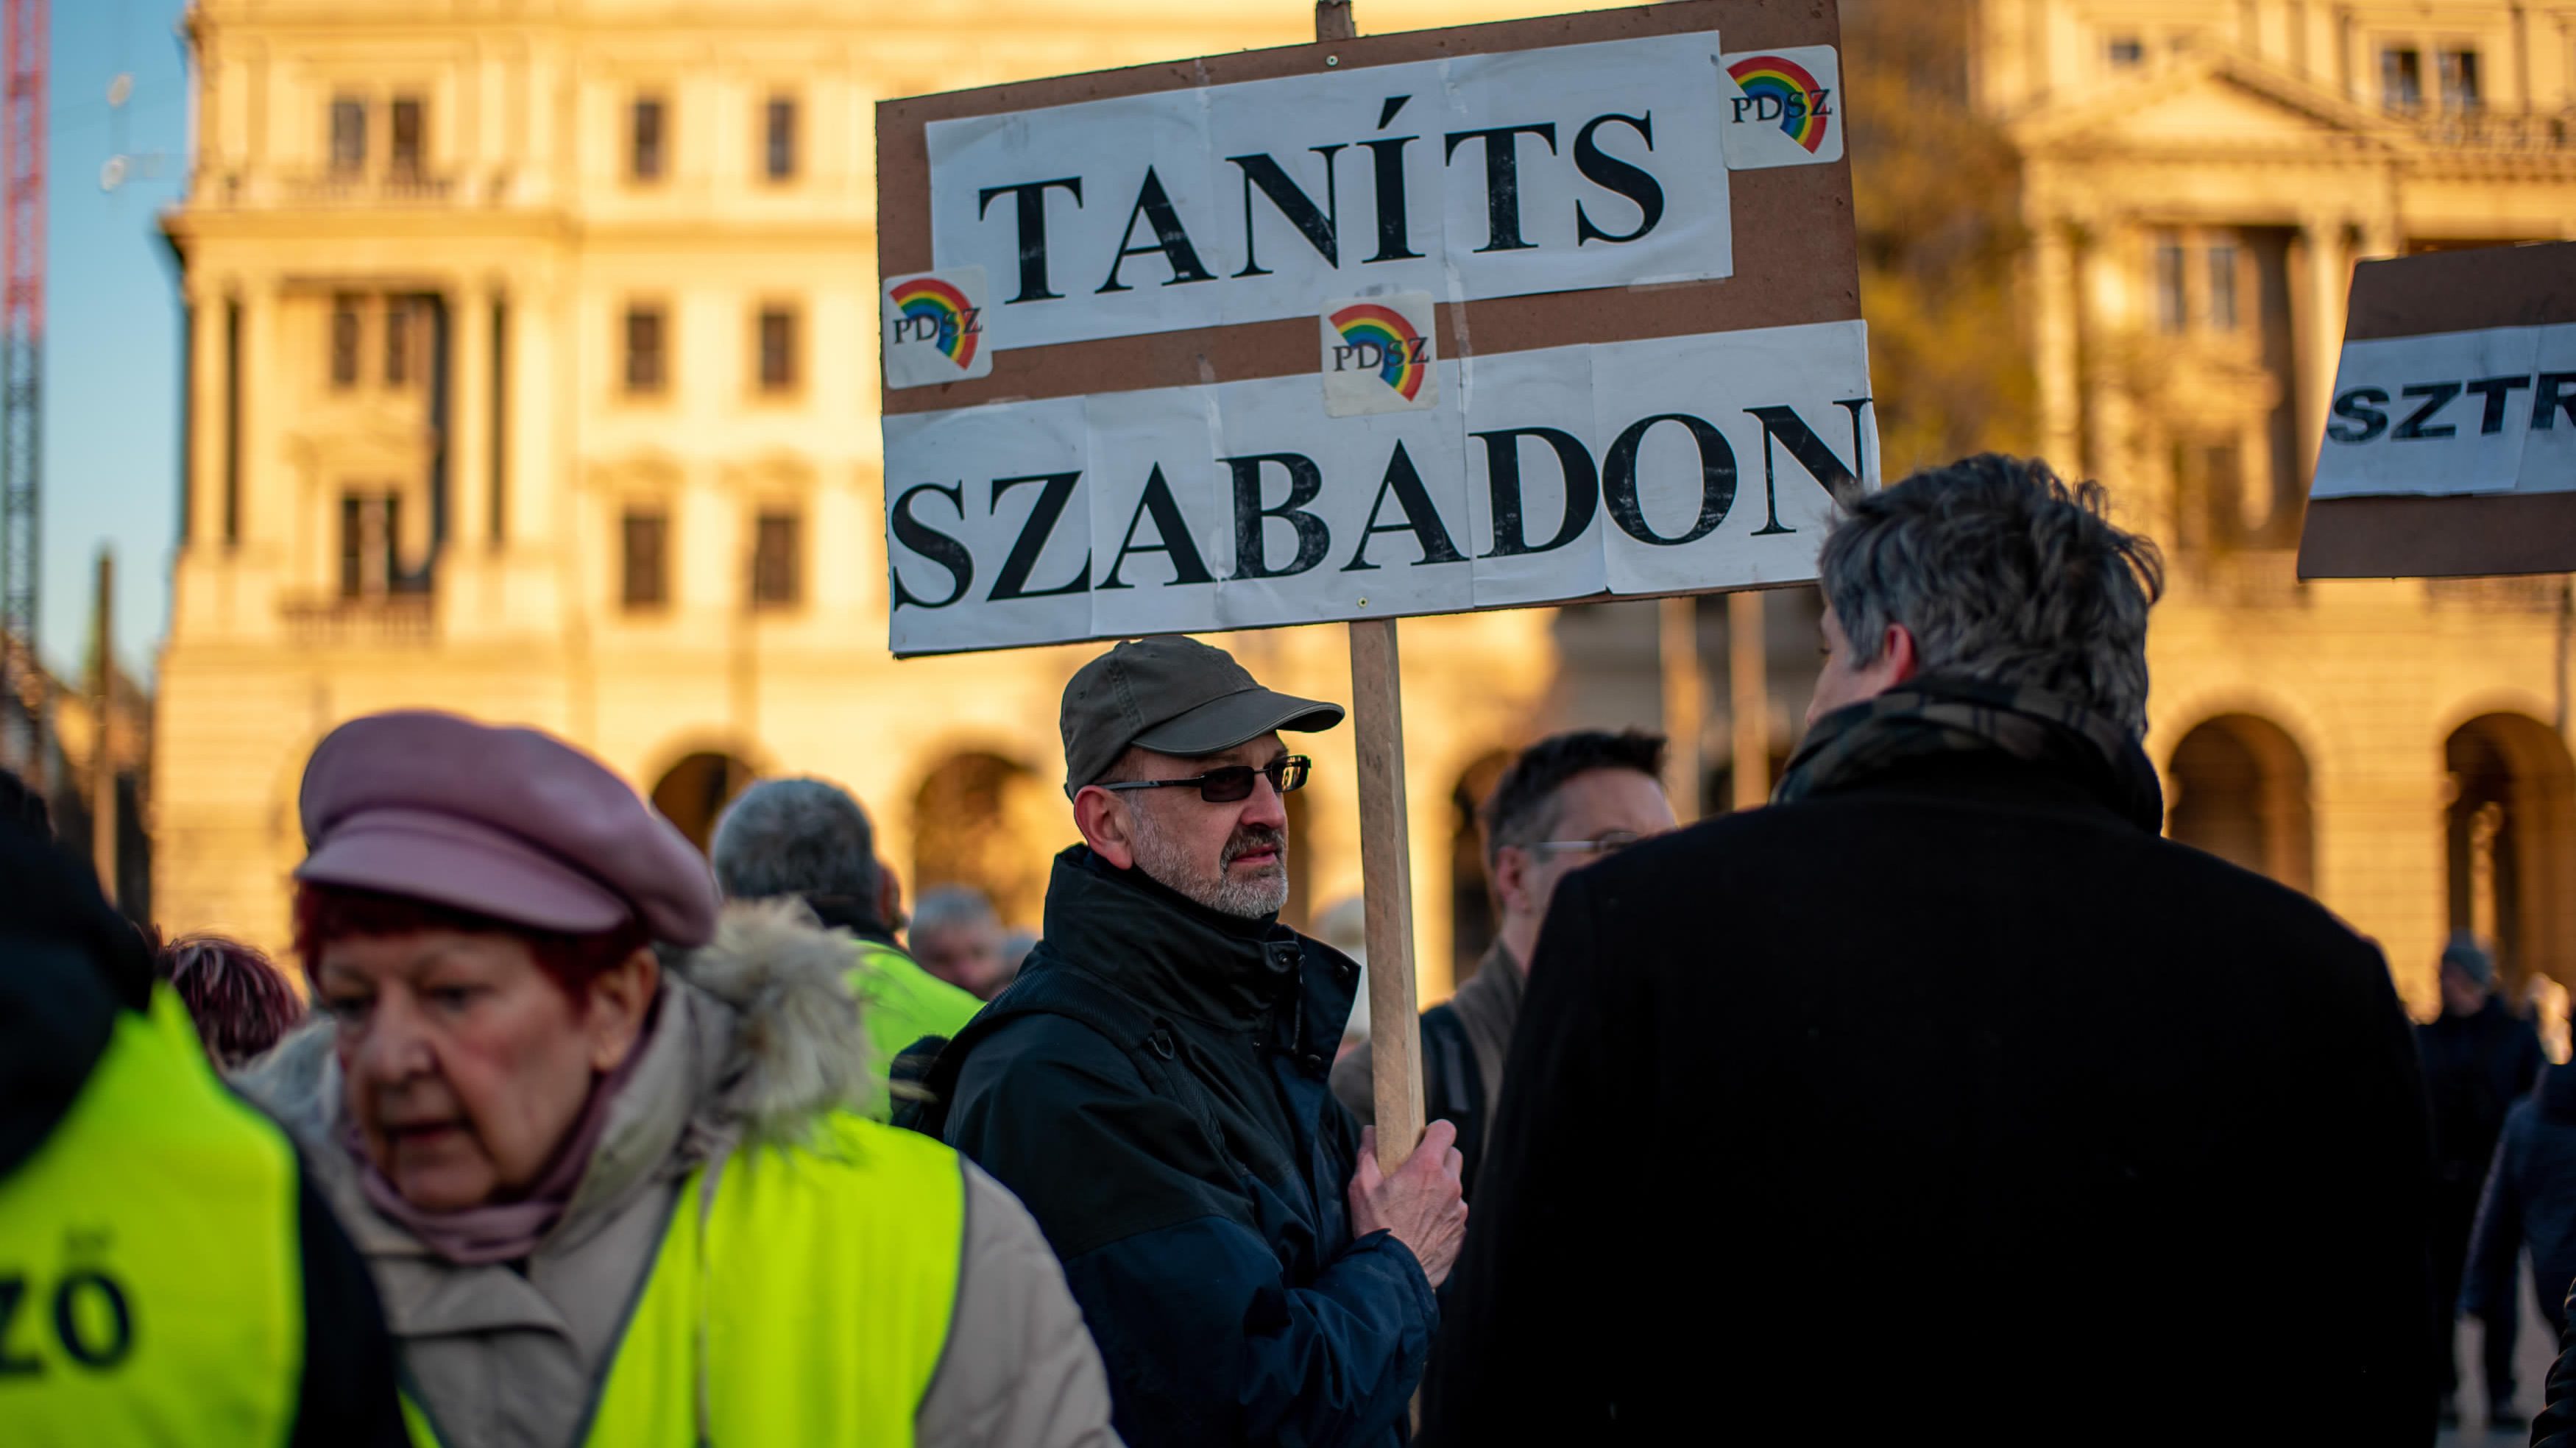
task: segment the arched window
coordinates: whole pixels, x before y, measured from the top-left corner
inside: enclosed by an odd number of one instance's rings
[[[752,766],[730,755],[716,752],[695,752],[674,763],[650,794],[653,805],[674,823],[702,853],[707,850],[712,830],[726,805],[755,780]]]
[[[2448,921],[2453,931],[2472,931],[2495,948],[2503,976],[2517,983],[2536,972],[2567,982],[2576,972],[2576,771],[2566,746],[2551,728],[2520,714],[2490,714],[2471,720],[2451,735],[2444,749],[2454,797],[2446,809]]]
[[[1077,838],[1061,794],[1049,789],[1030,768],[989,753],[956,754],[934,767],[924,778],[914,797],[912,875],[906,883],[908,899],[941,885],[970,885],[987,895],[1004,921],[1014,928],[1036,929],[1042,921],[1045,890],[1054,854]]]
[[[2314,889],[2314,838],[2307,763],[2297,743],[2277,725],[2251,714],[2227,714],[2207,720],[2185,735],[2170,758],[2169,836],[2304,892]]]

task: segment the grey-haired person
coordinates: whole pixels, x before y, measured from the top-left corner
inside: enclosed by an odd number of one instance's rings
[[[1627,849],[1559,884],[1537,952],[1425,1417],[1438,1442],[1650,1443],[1908,1436],[1940,1423],[1994,1444],[2258,1442],[2425,1444],[2433,1432],[2424,1251],[2426,1130],[2408,1025],[2380,952],[2302,894],[2164,838],[2159,778],[2147,755],[2147,619],[2161,579],[2154,545],[2114,525],[2101,487],[2064,484],[2042,464],[1987,454],[1852,499],[1821,545],[1825,657],[1808,723],[1771,806],[1724,816]]]
[[[836,784],[813,778],[783,778],[756,782],[728,806],[713,832],[710,856],[719,884],[728,900],[799,900],[826,929],[846,933],[853,957],[852,989],[861,1001],[875,1076],[890,1082],[868,1114],[884,1120],[896,1103],[892,1086],[913,1078],[911,1047],[952,1036],[981,1008],[979,1000],[933,973],[895,942],[893,928],[902,915],[895,879],[875,854],[873,828],[857,800]]]
[[[1496,938],[1453,997],[1422,1012],[1419,1039],[1426,1118],[1450,1121],[1459,1130],[1462,1188],[1471,1198],[1504,1084],[1504,1061],[1520,1016],[1528,970],[1557,884],[1572,872],[1674,828],[1676,817],[1660,781],[1667,741],[1662,735],[1639,731],[1574,730],[1540,739],[1516,756],[1479,809],[1480,834],[1497,918]],[[1343,1055],[1332,1071],[1333,1090],[1358,1120],[1374,1124],[1373,1048],[1364,1042]]]

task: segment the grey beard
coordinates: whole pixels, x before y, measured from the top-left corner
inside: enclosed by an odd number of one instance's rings
[[[1234,877],[1222,861],[1210,868],[1190,859],[1178,844],[1159,830],[1145,810],[1134,811],[1136,865],[1144,874],[1205,908],[1236,918],[1261,919],[1275,914],[1285,907],[1291,891],[1285,869],[1285,832],[1279,840],[1280,858],[1267,868],[1246,878]]]

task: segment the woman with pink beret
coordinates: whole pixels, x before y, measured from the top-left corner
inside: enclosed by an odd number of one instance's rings
[[[848,981],[849,950],[792,903],[720,907],[708,865],[679,832],[598,761],[547,734],[421,711],[354,719],[325,737],[306,768],[299,810],[309,855],[296,871],[295,940],[320,1018],[251,1068],[240,1083],[306,1140],[322,1189],[372,1270],[396,1341],[413,1439],[455,1448],[550,1448],[581,1443],[1112,1445],[1102,1367],[1051,1251],[1011,1194],[936,1142],[861,1119],[873,1069]]]

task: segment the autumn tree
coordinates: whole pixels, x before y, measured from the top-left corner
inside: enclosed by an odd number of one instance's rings
[[[1998,125],[1974,112],[1967,82],[1976,0],[1844,0],[1842,58],[1864,317],[1867,321],[1885,478],[1988,449],[2026,453],[2033,447],[2034,374],[2017,297],[2016,277],[2027,238],[2019,216],[2018,157]]]

